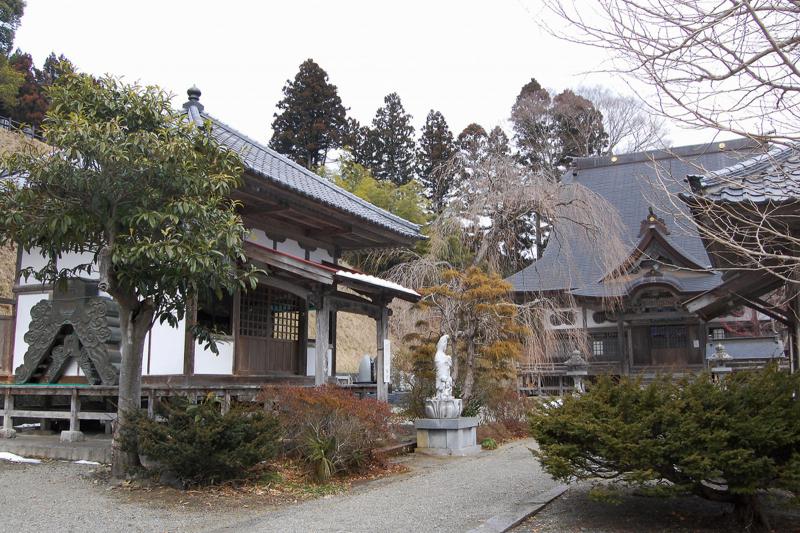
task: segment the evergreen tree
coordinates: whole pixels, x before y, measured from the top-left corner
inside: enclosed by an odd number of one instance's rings
[[[18,90],[16,101],[11,111],[11,119],[38,128],[41,124],[48,107],[48,102],[44,92],[44,87],[39,83],[40,73],[35,69],[31,55],[18,50],[10,59],[11,66],[22,75],[23,81]]]
[[[0,55],[8,56],[13,48],[15,33],[19,26],[24,12],[25,4],[25,0],[0,0]]]
[[[42,69],[37,71],[37,79],[40,84],[44,86],[48,86],[53,84],[62,76],[66,74],[72,74],[76,72],[74,64],[62,54],[58,56],[53,52],[44,61]]]
[[[13,109],[16,104],[18,92],[24,80],[24,76],[10,64],[9,60],[5,56],[0,54],[0,116],[5,117],[10,117]]]
[[[384,98],[384,106],[378,109],[372,123],[372,128],[366,135],[364,140],[367,144],[366,149],[371,154],[367,165],[377,179],[389,180],[398,185],[402,185],[412,180],[415,173],[415,152],[414,129],[411,123],[412,116],[405,112],[399,96],[395,93],[391,93]]]
[[[452,173],[445,171],[444,167],[455,154],[455,145],[453,136],[441,112],[431,110],[428,115],[422,131],[417,154],[417,171],[418,177],[424,189],[425,196],[429,199],[435,212],[441,212],[453,182]]]
[[[603,116],[595,107],[592,102],[568,89],[566,89],[554,98],[552,111],[555,128],[555,133],[560,142],[560,151],[559,164],[566,165],[571,157],[584,157],[598,155],[602,155],[608,143],[608,137],[603,125]]]
[[[335,85],[329,83],[327,73],[311,58],[301,64],[298,72],[293,81],[288,79],[283,89],[284,98],[277,105],[280,112],[275,114],[272,125],[273,133],[269,146],[309,169],[313,169],[325,163],[329,149],[341,146],[347,128],[346,111],[342,104]]]
[[[509,139],[505,132],[497,125],[489,134],[487,142],[488,150],[497,155],[510,155],[510,148]]]

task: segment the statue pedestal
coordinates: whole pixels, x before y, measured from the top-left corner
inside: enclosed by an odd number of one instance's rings
[[[435,419],[427,418],[414,420],[417,436],[417,445],[416,452],[430,455],[451,456],[463,456],[475,454],[481,451],[481,447],[476,443],[476,429],[478,425],[478,417],[461,417],[457,418],[449,418]]]

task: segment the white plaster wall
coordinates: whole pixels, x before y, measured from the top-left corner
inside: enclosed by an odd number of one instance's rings
[[[21,268],[32,267],[37,271],[48,264],[48,258],[40,254],[38,249],[34,249],[29,253],[22,250],[21,261]],[[18,283],[21,285],[32,285],[41,284],[33,276],[29,277],[26,281],[24,277],[20,276]]]
[[[49,299],[49,293],[43,292],[41,293],[34,293],[20,294],[18,297],[18,304],[16,312],[13,363],[13,370],[23,363],[24,355],[28,348],[28,344],[24,340],[24,335],[28,331],[31,320],[31,310],[34,305],[43,299]]]
[[[61,255],[57,260],[57,267],[60,269],[71,268],[91,262],[92,258],[92,254],[84,253],[85,254],[71,253]],[[76,275],[83,278],[95,279],[99,279],[99,274],[94,267],[90,273],[83,271],[80,272]]]
[[[262,230],[256,229],[252,229],[246,239],[248,241],[270,248],[272,248],[272,241]]]
[[[561,330],[573,329],[578,327],[582,327],[582,320],[581,309],[577,308],[564,308],[553,311],[548,311],[547,316],[545,320],[545,324],[548,329]],[[557,312],[563,312],[572,311],[574,316],[574,322],[571,324],[565,324],[554,326],[549,318]]]
[[[148,375],[168,375],[183,374],[183,369],[185,334],[185,321],[180,321],[177,328],[173,328],[166,323],[156,323],[152,329],[148,340],[149,352],[146,344],[145,352],[148,353],[150,370]],[[143,372],[147,371],[147,362],[144,362]]]
[[[230,340],[217,340],[217,346],[219,350],[219,355],[215,355],[211,350],[204,349],[204,344],[196,341],[195,348],[194,373],[199,374],[233,375],[234,343],[232,338]]]
[[[282,242],[277,242],[277,250],[281,252],[296,256],[296,257],[305,258],[305,250],[299,246],[299,245],[295,240],[287,239]]]
[[[307,347],[307,376],[315,376],[316,368],[316,350],[313,344],[309,343]],[[330,370],[332,367],[332,351],[329,349],[327,353],[328,367],[328,376],[330,376]]]
[[[593,319],[593,314],[598,311],[590,309],[586,309],[587,328],[596,327],[605,327],[616,326],[616,322],[611,321],[595,322]]]

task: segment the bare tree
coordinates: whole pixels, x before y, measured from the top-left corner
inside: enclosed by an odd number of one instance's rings
[[[800,118],[800,3],[795,0],[737,0],[733,1],[687,0],[601,0],[589,3],[572,0],[546,0],[548,8],[567,23],[547,30],[566,40],[600,47],[613,53],[611,69],[656,88],[656,99],[647,103],[667,117],[693,127],[707,127],[748,137],[781,142],[800,139],[797,126]]]
[[[669,145],[667,137],[667,131],[664,118],[654,113],[637,97],[618,94],[600,85],[579,87],[576,92],[593,103],[602,114],[605,131],[608,136],[608,144],[604,155],[635,152],[646,150],[663,148]]]

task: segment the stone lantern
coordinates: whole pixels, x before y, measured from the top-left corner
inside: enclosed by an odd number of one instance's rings
[[[711,365],[711,372],[714,380],[718,382],[726,375],[730,374],[733,369],[728,364],[733,358],[725,349],[724,345],[721,343],[717,343],[714,354],[709,359]]]
[[[567,368],[566,375],[572,377],[574,382],[575,392],[578,394],[583,394],[585,390],[583,380],[588,374],[589,363],[581,356],[580,351],[576,349],[565,363]]]

